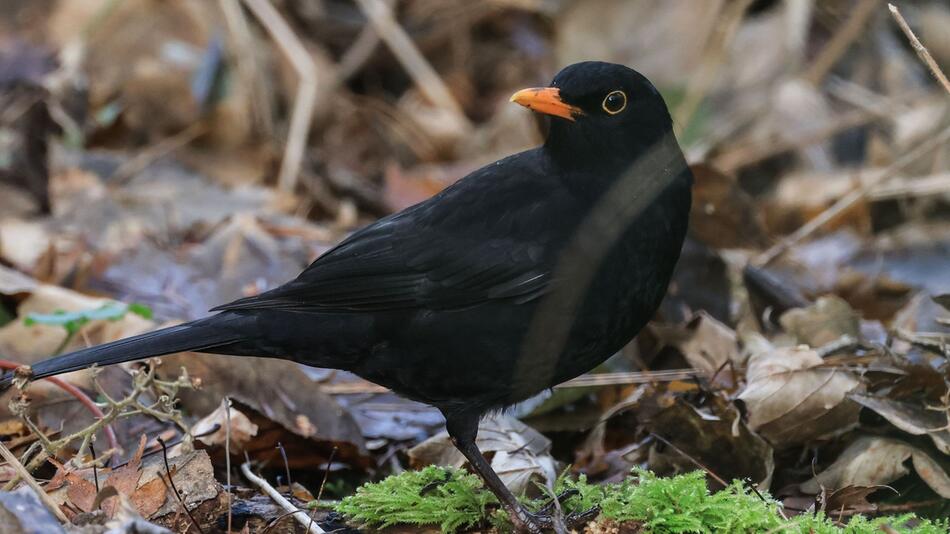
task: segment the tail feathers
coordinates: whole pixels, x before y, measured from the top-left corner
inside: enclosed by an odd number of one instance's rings
[[[103,366],[181,352],[206,350],[236,342],[240,337],[233,328],[224,327],[221,314],[205,319],[170,327],[83,349],[64,355],[48,359],[31,366],[33,379],[39,379],[82,369],[95,365]],[[14,376],[11,371],[0,377],[0,394],[11,386]]]

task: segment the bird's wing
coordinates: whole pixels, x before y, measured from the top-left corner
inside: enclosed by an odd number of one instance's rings
[[[549,282],[550,271],[542,260],[542,250],[538,244],[520,243],[509,237],[468,237],[436,228],[420,228],[410,222],[385,219],[356,234],[322,256],[295,279],[273,290],[221,306],[215,310],[278,309],[344,311],[376,311],[408,308],[455,309],[495,299],[512,299],[522,303],[542,295]]]
[[[427,201],[376,222],[352,235],[313,263],[294,280],[270,291],[221,306],[216,310],[263,309],[267,308],[339,311],[370,311],[412,308],[455,309],[499,299],[526,302],[540,297],[551,283],[554,254],[559,242],[559,228],[570,224],[566,217],[550,217],[551,213],[570,212],[561,208],[566,198],[562,190],[550,184],[549,177],[537,172],[536,152],[529,151],[505,159],[474,172]]]

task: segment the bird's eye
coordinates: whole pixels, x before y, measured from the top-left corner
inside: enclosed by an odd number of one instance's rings
[[[608,114],[613,115],[617,114],[623,111],[627,104],[627,99],[626,94],[622,91],[617,90],[609,93],[604,99],[602,103],[602,107]]]

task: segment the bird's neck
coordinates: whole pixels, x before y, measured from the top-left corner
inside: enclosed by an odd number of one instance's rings
[[[631,145],[617,146],[607,146],[603,143],[589,142],[585,139],[575,136],[566,143],[560,136],[550,135],[541,149],[553,166],[557,168],[566,186],[576,194],[594,201],[612,189],[616,189],[617,182],[623,180],[637,182],[657,179],[671,183],[678,180],[690,180],[686,160],[672,131],[653,139],[641,139]]]

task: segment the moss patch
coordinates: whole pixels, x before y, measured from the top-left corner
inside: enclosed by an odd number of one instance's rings
[[[708,491],[703,472],[699,471],[670,478],[660,478],[646,470],[635,470],[631,477],[617,484],[597,485],[588,483],[583,476],[576,480],[563,477],[558,481],[557,490],[575,489],[579,493],[563,503],[565,512],[586,510],[598,505],[602,509],[599,519],[620,522],[634,521],[643,524],[643,532],[656,534],[691,533],[732,533],[763,532],[814,534],[880,534],[884,525],[903,534],[944,534],[950,530],[950,522],[918,519],[912,514],[870,519],[854,515],[844,527],[821,514],[805,514],[786,520],[779,515],[780,504],[767,495],[760,497],[737,481],[715,494]],[[490,524],[504,530],[508,527],[504,514],[497,511],[497,502],[492,494],[483,488],[479,478],[462,470],[430,466],[420,471],[407,472],[361,487],[337,506],[336,510],[350,520],[363,525],[381,528],[399,524],[418,525],[436,525],[448,532]],[[529,507],[540,507],[542,502],[526,502]]]

